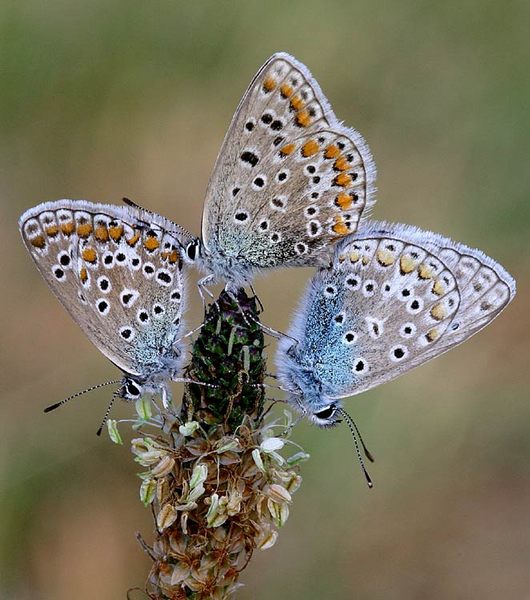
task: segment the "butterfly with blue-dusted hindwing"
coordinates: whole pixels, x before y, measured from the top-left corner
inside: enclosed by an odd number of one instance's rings
[[[144,392],[160,393],[166,405],[171,397],[168,381],[178,378],[184,358],[183,325],[182,319],[186,296],[183,274],[182,255],[191,238],[186,232],[162,217],[133,207],[96,204],[84,201],[61,200],[53,202],[46,202],[26,211],[20,218],[19,225],[24,242],[42,276],[66,309],[96,347],[124,373],[116,396],[129,400],[137,400]]]

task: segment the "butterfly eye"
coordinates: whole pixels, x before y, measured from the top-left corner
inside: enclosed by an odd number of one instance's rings
[[[193,261],[197,258],[198,242],[197,240],[194,241],[189,243],[187,247],[186,248],[186,253],[188,257],[191,261]]]
[[[320,411],[313,413],[313,416],[319,419],[324,421],[328,421],[332,418],[336,411],[336,406],[334,405],[330,405]]]
[[[128,400],[136,400],[141,396],[142,392],[141,387],[134,382],[129,380],[125,385],[125,390],[126,394],[125,398]]]

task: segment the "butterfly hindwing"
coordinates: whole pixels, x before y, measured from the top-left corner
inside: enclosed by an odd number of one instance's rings
[[[515,287],[513,279],[502,267],[482,253],[438,235],[409,226],[372,222],[364,224],[360,232],[342,241],[336,249],[332,266],[321,270],[314,276],[296,322],[290,333],[300,341],[299,360],[313,371],[328,397],[338,398],[356,394],[387,381],[437,356],[465,340],[493,320],[513,298]]]
[[[138,209],[91,203],[83,201],[63,200],[42,204],[24,213],[19,221],[23,239],[43,277],[70,314],[100,351],[125,372],[140,375],[160,369],[165,358],[172,358],[172,345],[179,338],[184,295],[181,254],[186,241],[181,232],[174,233],[171,223],[161,217]]]
[[[326,245],[355,230],[363,210],[373,203],[375,168],[368,148],[361,135],[338,122],[320,88],[305,66],[286,54],[280,53],[272,56],[259,71],[241,101],[226,136],[208,188],[203,219],[203,241],[208,252],[237,255],[239,261],[258,267],[314,263],[314,258]]]

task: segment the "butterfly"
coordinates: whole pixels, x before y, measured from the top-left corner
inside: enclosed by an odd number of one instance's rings
[[[196,239],[187,246],[187,259],[195,263],[206,275],[202,283],[224,281],[236,288],[250,282],[258,271],[277,267],[315,264],[334,242],[355,230],[364,211],[374,204],[375,166],[367,145],[361,135],[338,121],[319,86],[305,66],[286,53],[276,53],[267,60],[252,80],[237,109],[224,140],[207,189],[202,220],[202,240]]]
[[[132,401],[147,393],[160,393],[166,406],[171,398],[168,382],[177,378],[185,358],[182,319],[186,297],[182,256],[190,239],[186,232],[162,217],[141,209],[70,200],[61,200],[53,202],[46,202],[28,210],[20,217],[19,226],[24,243],[44,279],[72,317],[98,349],[124,373],[115,396]],[[57,408],[63,401],[48,408]]]
[[[327,427],[336,425],[342,417],[347,419],[355,439],[356,426],[342,407],[341,400],[387,382],[453,348],[489,324],[509,303],[515,295],[515,281],[498,263],[481,252],[434,233],[424,231],[412,226],[366,220],[358,232],[341,240],[337,245],[330,265],[319,268],[311,280],[286,337],[280,341],[276,359],[278,380],[288,392],[288,402],[317,425]]]

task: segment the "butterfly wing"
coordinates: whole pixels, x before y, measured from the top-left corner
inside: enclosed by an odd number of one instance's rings
[[[360,232],[342,241],[336,249],[331,269],[321,269],[313,278],[300,313],[290,333],[300,341],[300,359],[321,383],[327,396],[339,398],[359,393],[389,380],[439,355],[473,335],[493,320],[515,296],[515,281],[497,262],[482,253],[438,235],[405,225],[371,222],[363,225]]]
[[[171,223],[158,215],[139,209],[92,203],[84,201],[61,200],[41,204],[25,212],[18,221],[24,242],[42,276],[66,309],[100,351],[125,372],[135,375],[144,375],[162,370],[173,357],[173,345],[180,335],[184,293],[181,254],[188,240],[181,231],[176,231]]]
[[[314,258],[327,244],[355,230],[364,209],[374,203],[375,166],[365,141],[359,133],[342,125],[335,116],[326,98],[306,67],[287,54],[279,53],[272,56],[259,71],[240,102],[227,133],[211,178],[206,197],[202,228],[203,242],[210,253],[236,256],[238,261],[256,267],[314,263]]]

